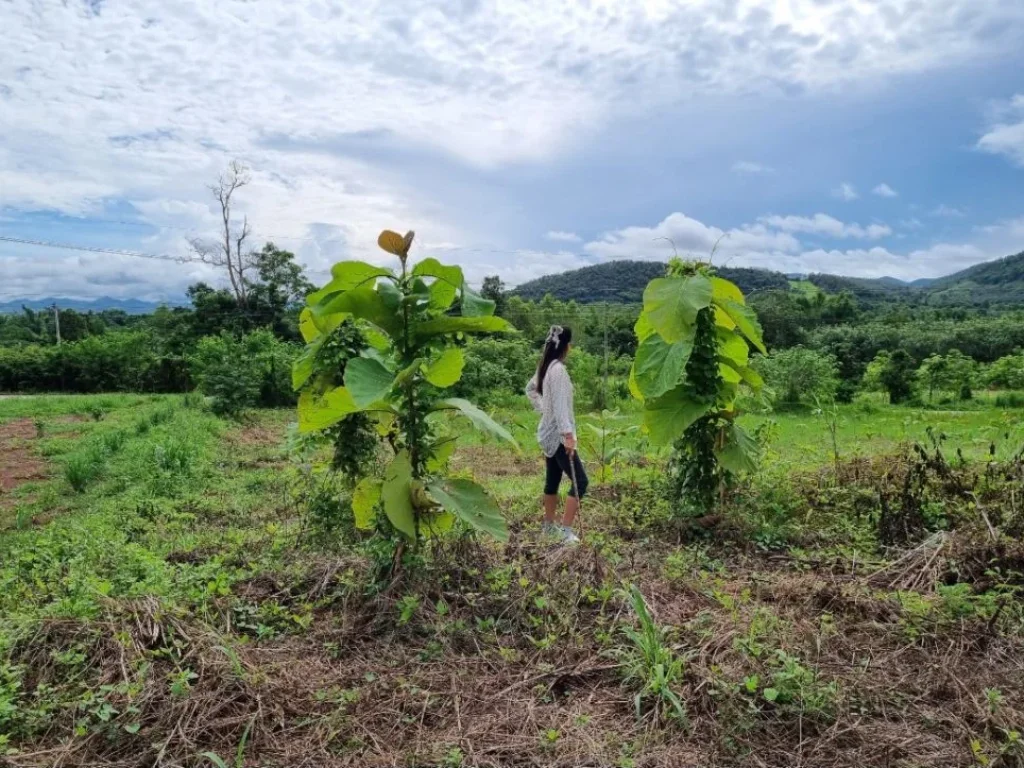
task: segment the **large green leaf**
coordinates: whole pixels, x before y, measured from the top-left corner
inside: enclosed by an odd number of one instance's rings
[[[712,290],[712,297],[714,302],[719,304],[725,301],[734,301],[740,304],[745,304],[745,299],[741,290],[734,284],[730,281],[716,276],[711,278]]]
[[[316,395],[310,392],[305,392],[300,395],[298,403],[299,432],[304,433],[324,429],[337,423],[347,415],[356,412],[361,409],[356,404],[350,392],[344,387],[337,387],[320,396]]]
[[[429,482],[427,488],[431,496],[443,507],[476,529],[486,533],[501,541],[506,541],[508,537],[507,525],[498,506],[481,486],[471,480],[446,478]]]
[[[490,433],[511,443],[517,445],[516,441],[509,432],[478,407],[463,398],[448,398],[438,402],[435,411],[444,410],[456,410],[469,419],[477,428]]]
[[[743,366],[747,365],[749,358],[749,346],[742,336],[735,332],[721,328],[717,328],[717,351],[719,356],[726,358],[734,362],[739,366]]]
[[[327,296],[352,290],[379,277],[389,277],[394,279],[394,274],[388,269],[357,261],[337,262],[332,268],[332,279],[322,288],[307,297],[307,305],[313,306],[319,303]]]
[[[428,365],[424,371],[424,378],[436,387],[447,388],[458,382],[461,377],[465,362],[462,350],[456,347],[447,347],[439,357]]]
[[[323,342],[326,337],[322,336],[306,346],[302,353],[294,361],[292,367],[292,385],[294,390],[299,390],[309,379],[313,373],[317,354],[322,346]]]
[[[344,376],[345,385],[357,406],[365,407],[383,398],[390,391],[396,376],[377,360],[366,357],[358,357],[349,360],[346,365]]]
[[[464,284],[462,292],[461,314],[465,317],[478,317],[493,316],[497,304],[492,300],[483,297]]]
[[[382,496],[382,479],[371,477],[366,477],[359,482],[353,492],[351,504],[353,511],[355,526],[363,530],[372,530],[374,526],[375,510]]]
[[[453,454],[457,444],[457,437],[448,437],[436,441],[431,447],[431,457],[427,461],[426,467],[428,472],[440,472],[446,467],[449,460]]]
[[[385,513],[394,527],[411,539],[416,539],[415,513],[412,502],[411,486],[412,480],[412,468],[408,452],[403,450],[396,455],[387,468],[381,494]]]
[[[694,401],[687,395],[685,386],[679,386],[658,398],[645,402],[644,417],[644,425],[655,445],[666,445],[681,437],[684,431],[698,419],[707,413],[712,405]]]
[[[738,375],[739,379],[747,383],[753,390],[758,391],[763,387],[764,382],[760,375],[752,368],[748,365],[741,365],[729,358],[722,356],[718,357],[719,362],[735,371]]]
[[[723,444],[715,452],[719,462],[725,469],[734,473],[755,471],[760,457],[760,447],[755,439],[739,425],[733,423],[725,428]]]
[[[425,357],[418,357],[410,364],[398,373],[394,381],[394,386],[399,387],[418,372],[426,361]]]
[[[314,322],[311,310],[307,306],[300,311],[299,322],[299,329],[304,341],[308,343],[313,341],[321,335],[321,331],[319,330]]]
[[[694,332],[693,325],[699,310],[709,306],[712,298],[712,286],[710,280],[702,275],[695,275],[683,278],[658,278],[651,281],[645,289],[643,298],[644,312],[650,324],[667,342],[672,343],[691,338]]]
[[[400,334],[402,327],[402,320],[399,308],[389,306],[387,299],[388,292],[385,290],[383,294],[375,289],[372,285],[367,284],[340,294],[333,295],[311,307],[313,319],[321,331],[327,332],[320,321],[328,317],[336,317],[342,320],[350,316],[366,321],[395,337]]]
[[[412,275],[436,278],[430,287],[430,308],[443,311],[448,309],[454,301],[458,291],[462,288],[464,281],[463,273],[460,267],[443,265],[437,259],[430,257],[416,264],[412,271]]]
[[[653,334],[644,339],[637,348],[635,360],[635,382],[644,399],[658,397],[676,386],[684,374],[686,365],[693,348],[692,340],[685,340],[670,344],[666,343],[662,337],[657,334]]]
[[[648,318],[645,312],[641,312],[634,326],[634,330],[637,340],[641,342],[651,335],[655,333],[655,331]]]
[[[766,354],[766,349],[763,342],[762,330],[756,315],[753,309],[737,302],[729,300],[725,300],[718,305],[739,330],[757,349]]]
[[[425,337],[462,332],[472,333],[491,332],[507,332],[513,330],[509,323],[502,318],[493,316],[465,317],[442,316],[417,324],[414,329],[417,336]]]

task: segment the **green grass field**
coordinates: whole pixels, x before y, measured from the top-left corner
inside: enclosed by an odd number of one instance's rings
[[[982,401],[959,411],[893,408],[870,402],[839,407],[835,421],[841,466],[835,475],[828,416],[811,412],[745,416],[752,427],[774,420],[765,470],[729,492],[720,521],[679,525],[659,493],[663,457],[643,442],[636,409],[580,417],[581,447],[594,483],[583,510],[583,544],[573,549],[554,545],[539,533],[540,462],[533,438],[536,417],[523,407],[494,413],[519,439],[519,452],[467,433],[452,460],[453,469],[490,487],[509,521],[512,539],[503,545],[459,531],[431,542],[401,577],[380,584],[373,575],[391,556],[352,526],[345,488],[293,450],[289,410],[257,412],[242,424],[217,419],[193,396],[113,396],[0,398],[0,465],[9,481],[0,497],[0,761],[11,765],[218,766],[793,765],[1020,765],[1019,728],[1024,707],[1024,611],[1020,595],[1024,566],[1013,490],[1021,475],[995,476],[974,489],[998,543],[965,499],[943,489],[969,481],[995,441],[997,459],[1010,460],[1021,444],[1020,414]],[[946,435],[944,451],[951,459],[961,447],[969,465],[925,476],[923,515],[934,534],[898,549],[879,545],[878,494],[898,500],[901,484],[844,469],[856,457],[886,456],[885,472],[917,471],[902,447],[926,439],[928,428]],[[461,435],[463,424],[447,420],[438,427]]]

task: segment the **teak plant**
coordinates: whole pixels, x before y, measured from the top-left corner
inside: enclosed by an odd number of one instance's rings
[[[444,471],[456,438],[439,435],[439,414],[465,415],[472,424],[514,444],[511,434],[473,404],[461,398],[444,398],[442,391],[460,380],[464,364],[463,351],[452,342],[465,334],[513,331],[506,320],[493,316],[494,303],[469,290],[460,267],[444,265],[430,257],[412,266],[407,261],[414,235],[383,231],[377,240],[381,248],[399,258],[401,272],[357,261],[340,262],[332,267],[332,280],[308,297],[299,325],[308,346],[293,366],[293,386],[301,391],[298,404],[299,432],[308,433],[326,429],[359,412],[376,420],[378,436],[387,441],[394,453],[382,476],[359,477],[353,492],[352,506],[357,527],[369,530],[384,524],[375,514],[381,508],[391,527],[413,541],[450,529],[457,518],[477,529],[501,539],[507,538],[507,527],[498,507],[482,487],[468,479],[447,477]],[[341,385],[320,371],[319,361],[332,332],[348,320],[355,324],[366,344],[357,356],[346,360]]]
[[[710,265],[672,260],[666,277],[653,279],[644,291],[643,310],[635,326],[639,344],[630,377],[630,391],[644,403],[644,427],[654,444],[675,444],[672,462],[673,497],[694,510],[708,512],[727,474],[753,470],[757,464],[758,446],[754,438],[735,422],[737,412],[735,404],[742,384],[756,391],[764,385],[759,375],[749,366],[749,344],[764,353],[761,327],[737,285],[715,275]]]

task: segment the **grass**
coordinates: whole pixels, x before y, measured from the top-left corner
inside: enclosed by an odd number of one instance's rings
[[[925,439],[927,428],[946,433],[949,458],[960,444],[968,461],[987,457],[987,440],[1000,436],[996,456],[1010,457],[1019,413],[986,403],[956,412],[854,404],[837,410],[840,466],[833,468],[829,429],[814,412],[778,413],[767,471],[729,492],[721,519],[706,530],[677,525],[659,494],[660,463],[635,430],[637,410],[582,417],[608,435],[605,479],[593,470],[597,446],[584,447],[594,489],[584,503],[585,542],[575,549],[550,546],[538,534],[540,466],[533,443],[534,416],[525,409],[498,413],[521,441],[521,453],[466,434],[453,466],[491,487],[510,523],[511,540],[504,546],[457,533],[431,541],[399,580],[376,584],[372,566],[389,553],[342,523],[311,535],[310,499],[320,499],[304,467],[284,453],[289,411],[265,411],[245,426],[218,420],[198,398],[99,396],[0,400],[0,420],[42,419],[45,429],[26,438],[34,455],[56,467],[98,466],[74,494],[63,471],[34,482],[11,510],[0,510],[0,675],[0,760],[17,767],[41,765],[611,765],[1016,765],[1024,761],[1019,732],[1023,720],[1024,562],[1013,464],[992,472],[899,454],[900,443]],[[900,545],[883,539],[879,499],[888,498],[889,514],[913,514],[928,533]],[[925,472],[921,493],[907,503],[902,478]],[[747,415],[751,427],[769,417]],[[328,493],[344,499],[343,484]]]

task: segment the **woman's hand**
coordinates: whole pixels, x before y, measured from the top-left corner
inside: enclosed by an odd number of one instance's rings
[[[571,457],[576,449],[576,437],[572,434],[564,434],[562,440],[563,444],[568,455]]]

